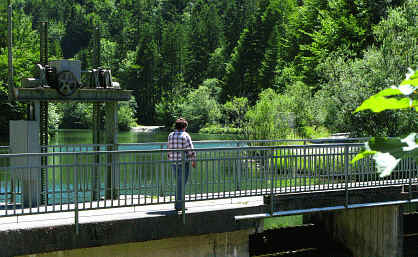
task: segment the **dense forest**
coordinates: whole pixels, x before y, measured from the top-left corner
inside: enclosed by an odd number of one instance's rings
[[[398,84],[405,76],[408,67],[416,69],[418,57],[418,2],[414,0],[12,0],[14,10],[13,21],[15,83],[18,87],[22,77],[33,77],[35,64],[39,62],[39,21],[49,21],[49,59],[72,58],[82,61],[83,69],[92,68],[93,44],[92,36],[95,28],[101,30],[101,66],[111,69],[114,78],[123,88],[133,90],[134,100],[120,105],[119,116],[121,129],[136,123],[145,125],[154,124],[170,126],[176,117],[183,116],[190,120],[190,130],[197,131],[245,132],[253,138],[285,137],[290,127],[297,127],[302,135],[309,136],[309,128],[315,130],[323,128],[333,132],[351,132],[353,136],[380,135],[398,135],[411,131],[418,131],[418,121],[415,110],[400,112],[395,111],[352,113],[363,100],[382,89]],[[7,2],[0,2],[0,131],[7,132],[9,119],[22,119],[26,108],[20,103],[7,103]],[[50,127],[89,127],[91,116],[90,106],[82,103],[50,104],[49,109]]]

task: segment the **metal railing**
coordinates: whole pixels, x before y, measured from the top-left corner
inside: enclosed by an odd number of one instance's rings
[[[175,203],[176,197],[177,176],[173,170],[172,164],[187,166],[187,161],[171,161],[166,158],[169,151],[184,151],[178,150],[158,149],[160,150],[80,152],[57,152],[26,154],[0,154],[0,216],[7,216],[54,212],[120,207],[169,203]],[[187,202],[194,201],[298,192],[306,192],[367,187],[372,186],[406,184],[416,177],[417,169],[416,164],[409,160],[402,161],[390,177],[380,178],[376,172],[374,162],[370,159],[364,159],[352,165],[350,161],[363,146],[363,144],[344,144],[299,145],[207,148],[196,148],[196,168],[190,168],[190,174],[182,198]],[[40,169],[46,169],[46,185],[40,186]],[[41,157],[47,157],[48,161],[47,165],[41,165]],[[39,195],[48,200],[42,204]]]
[[[7,154],[9,151],[9,147],[7,146],[0,146],[0,154]]]

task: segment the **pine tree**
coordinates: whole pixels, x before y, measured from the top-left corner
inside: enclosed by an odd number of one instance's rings
[[[270,88],[274,85],[274,81],[276,73],[276,69],[278,61],[278,45],[277,47],[278,41],[278,30],[277,25],[275,25],[269,39],[267,43],[267,50],[266,48],[264,59],[262,63],[259,71],[258,84],[259,90],[260,92],[265,89]]]
[[[151,24],[145,24],[142,26],[140,40],[136,54],[136,63],[131,72],[129,89],[133,89],[139,110],[137,112],[138,121],[142,124],[152,124],[155,113],[154,106],[158,100],[158,96],[162,95],[157,83],[161,62],[158,46],[152,35]]]
[[[275,26],[279,18],[286,14],[290,5],[289,1],[267,0],[263,0],[259,2],[257,11],[250,21],[249,25],[245,28],[231,57],[231,61],[227,65],[222,94],[223,102],[234,96],[248,98],[251,104],[255,103],[257,96],[260,91],[259,84],[260,79],[259,77],[260,71],[267,47]]]
[[[190,19],[188,24],[187,39],[188,48],[187,59],[185,70],[185,80],[191,87],[196,88],[201,84],[206,77],[210,56],[220,45],[222,40],[222,25],[214,3],[207,4],[204,0],[200,0],[194,5],[191,11]]]

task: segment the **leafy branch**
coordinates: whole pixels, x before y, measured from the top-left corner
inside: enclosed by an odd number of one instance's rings
[[[407,137],[403,138],[372,137],[365,145],[365,150],[359,153],[352,161],[353,163],[369,155],[373,155],[373,158],[376,162],[377,170],[381,177],[389,176],[401,159],[412,158],[416,161],[418,161],[418,138],[416,132],[411,132]],[[414,109],[418,113],[417,105],[418,73],[413,71],[411,68],[406,75],[406,79],[402,81],[400,85],[385,89],[372,96],[366,100],[356,109],[354,113],[366,110],[370,110],[373,112],[380,112],[386,110]]]

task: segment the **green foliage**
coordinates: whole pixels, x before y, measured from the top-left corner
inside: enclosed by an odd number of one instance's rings
[[[418,160],[418,137],[416,131],[403,138],[388,138],[372,137],[366,145],[366,150],[357,155],[352,162],[355,162],[369,155],[372,155],[376,162],[378,171],[382,177],[389,175],[399,162],[401,159],[405,159],[411,157],[417,162]],[[411,71],[407,75],[405,79],[398,88],[386,89],[381,91],[377,94],[372,96],[363,103],[355,112],[369,109],[375,112],[379,112],[385,110],[410,108],[414,108],[417,113],[416,105],[418,82],[418,72]],[[390,96],[398,96],[403,95],[408,104],[406,108],[403,104],[393,104],[393,101],[388,101],[391,99],[384,98]]]
[[[264,229],[268,230],[272,229],[276,229],[284,227],[291,227],[303,225],[303,215],[296,215],[294,216],[289,216],[272,218],[268,218],[264,219]]]
[[[192,90],[186,97],[184,102],[181,107],[182,116],[186,118],[189,122],[188,129],[193,132],[196,132],[203,127],[210,124],[214,124],[220,121],[221,116],[220,107],[213,95],[213,93],[207,86],[201,85],[198,89]]]
[[[29,18],[19,11],[15,11],[13,18],[14,24],[13,33],[13,37],[15,41],[13,48],[14,60],[14,86],[20,86],[20,79],[23,77],[32,77],[31,73],[35,70],[35,65],[39,59],[39,37],[32,29],[32,24]],[[25,110],[25,106],[21,103],[11,102],[13,103],[7,103],[8,93],[8,53],[7,48],[4,46],[0,48],[0,134],[8,134],[9,128],[9,120],[16,120],[24,118]],[[1,22],[6,22],[6,19],[2,19]]]
[[[66,102],[67,103],[58,104],[59,112],[62,113],[62,119],[60,123],[59,128],[69,129],[70,128],[86,129],[87,128],[92,127],[92,108],[91,104],[84,103],[80,103]]]
[[[219,47],[222,40],[222,26],[220,18],[214,2],[208,2],[201,0],[196,0],[192,6],[187,22],[187,44],[189,45],[185,67],[184,79],[193,88],[197,88],[207,76],[207,70],[212,53]]]
[[[257,11],[251,19],[248,25],[243,31],[237,45],[232,53],[230,62],[226,65],[226,72],[224,80],[225,83],[222,92],[222,98],[224,102],[235,96],[248,98],[250,104],[254,104],[258,95],[265,86],[263,79],[272,80],[272,68],[274,71],[275,61],[275,43],[277,39],[275,32],[276,24],[280,18],[283,22],[291,7],[291,1],[283,1],[273,0],[269,1],[263,0],[259,2]]]
[[[242,129],[237,128],[233,127],[222,127],[221,125],[217,124],[212,124],[210,125],[205,127],[199,130],[199,133],[214,134],[237,134],[242,133]]]
[[[15,79],[18,87],[23,77],[34,77],[35,65],[39,60],[39,20],[49,20],[49,59],[75,57],[82,61],[82,70],[92,68],[93,43],[91,39],[94,26],[101,30],[101,65],[111,69],[115,80],[120,82],[123,88],[133,90],[136,105],[134,113],[122,103],[121,108],[125,129],[131,122],[131,112],[139,123],[171,126],[175,118],[188,112],[200,127],[220,121],[218,127],[242,127],[245,119],[243,113],[249,106],[257,103],[262,90],[273,88],[281,102],[280,107],[285,116],[294,112],[295,126],[320,128],[324,126],[332,130],[352,131],[359,135],[394,135],[418,127],[416,112],[407,109],[403,112],[383,111],[379,113],[362,112],[351,114],[362,102],[382,89],[399,84],[407,67],[415,68],[417,53],[416,0],[376,0],[220,0],[216,1],[198,0],[119,0],[56,1],[52,0],[14,0],[14,35]],[[0,129],[8,131],[8,120],[24,118],[25,106],[19,103],[6,104],[7,60],[6,40],[7,22],[6,1],[0,1]],[[91,108],[82,104],[57,110],[74,111],[74,115],[66,112],[59,124],[66,127],[89,127]],[[194,102],[199,101],[214,103],[216,107],[208,106],[209,111],[201,109],[204,114],[195,113],[185,107],[187,102],[200,108]],[[192,95],[191,91],[202,85],[209,89],[210,95],[203,99]],[[236,99],[248,99],[245,103]],[[388,98],[395,102],[396,96]]]
[[[322,138],[326,138],[330,136],[330,134],[327,128],[323,127],[319,127],[315,126],[316,127],[307,126],[305,126],[297,129],[297,133],[300,137],[309,139]]]
[[[322,103],[318,102],[319,106],[326,104],[327,117],[324,124],[333,130],[350,132],[359,136],[395,136],[406,133],[411,129],[415,132],[418,128],[418,122],[414,111],[397,112],[391,111],[376,113],[364,112],[352,114],[354,110],[366,99],[380,90],[390,87],[395,84],[399,84],[402,79],[407,68],[416,64],[418,55],[418,49],[416,43],[417,34],[416,27],[416,20],[409,18],[409,11],[418,9],[417,2],[409,1],[405,7],[390,10],[388,19],[384,20],[375,27],[375,36],[381,44],[379,47],[372,47],[365,51],[362,59],[348,59],[344,56],[332,56],[320,65],[321,72],[327,82],[323,83],[320,90],[314,97],[325,99]],[[393,97],[388,98],[380,94],[376,99],[393,102],[395,104],[400,103]],[[394,91],[393,89],[389,89],[381,94]],[[401,103],[408,104],[404,99]]]
[[[282,100],[289,100],[282,97],[273,90],[271,89],[267,89],[260,93],[259,99],[255,105],[248,110],[245,117],[248,121],[244,128],[246,138],[251,139],[270,139],[285,138],[290,132],[288,118],[291,115],[285,105],[290,104],[289,101],[285,102]]]
[[[165,92],[163,96],[161,97],[160,102],[155,105],[156,121],[163,125],[167,128],[171,128],[177,118],[182,116],[182,106],[185,101],[185,98],[188,93],[186,89],[185,84],[182,77],[179,74],[172,83],[172,87],[169,91]]]
[[[401,83],[399,87],[393,87],[382,90],[368,99],[363,102],[355,111],[356,112],[367,110],[370,110],[374,112],[380,112],[386,110],[401,109],[414,108],[417,112],[417,94],[416,90],[418,89],[418,73],[414,73],[414,71],[410,69],[410,73],[407,74],[407,78],[403,81]]]
[[[54,103],[49,103],[48,106],[48,120],[49,132],[53,132],[53,131],[58,129],[59,127],[59,125],[63,117],[64,113],[59,110],[58,104]]]
[[[134,98],[130,98],[132,99],[128,102],[123,102],[119,103],[118,114],[118,126],[119,130],[129,130],[134,127],[138,125],[136,122],[135,118],[136,102]]]
[[[244,126],[245,122],[245,116],[247,112],[249,107],[247,98],[239,97],[241,98],[234,97],[231,101],[227,101],[222,107],[223,119],[225,123],[236,128],[241,128]]]

